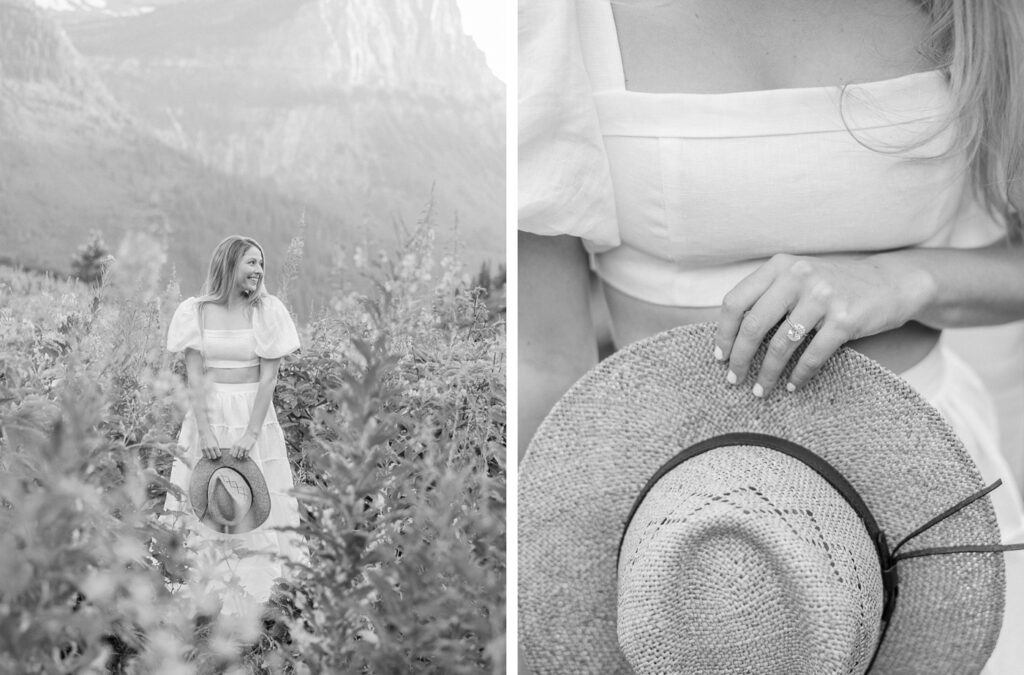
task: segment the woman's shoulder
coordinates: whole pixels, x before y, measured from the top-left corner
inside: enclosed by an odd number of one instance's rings
[[[284,304],[279,298],[269,294],[262,297],[254,314],[253,323],[255,334],[257,355],[263,358],[280,358],[300,348],[299,340],[295,325],[290,313]]]
[[[258,310],[270,313],[289,313],[289,312],[283,301],[276,296],[270,294],[266,294],[261,297],[259,302],[256,306]]]
[[[255,310],[253,314],[254,323],[254,327],[258,328],[261,326],[273,326],[282,323],[291,323],[293,322],[291,313],[282,300],[273,295],[268,294],[261,297],[259,302],[255,306]]]
[[[177,318],[182,319],[195,313],[198,301],[198,297],[188,297],[180,302],[175,310],[174,315]]]
[[[195,310],[197,298],[189,297],[180,303],[173,314],[168,331],[167,347],[171,352],[180,352],[188,348],[198,349],[201,343],[198,317]]]

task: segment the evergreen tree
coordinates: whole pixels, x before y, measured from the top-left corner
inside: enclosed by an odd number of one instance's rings
[[[78,250],[72,257],[71,263],[72,275],[84,283],[96,286],[100,284],[107,266],[112,259],[110,252],[99,232],[94,230],[88,243],[79,246]]]

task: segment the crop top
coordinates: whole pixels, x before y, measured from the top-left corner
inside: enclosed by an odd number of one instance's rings
[[[984,245],[1002,236],[1003,228],[976,199],[963,155],[950,151],[957,130],[946,122],[950,99],[945,73],[932,70],[865,84],[711,94],[633,92],[627,91],[610,0],[520,1],[519,229],[543,235],[570,234],[584,239],[594,269],[604,282],[630,295],[655,304],[694,307],[717,307],[730,289],[776,252],[841,258],[906,247],[963,247]]]
[[[190,297],[180,304],[173,315],[168,333],[167,344],[168,350],[175,353],[194,348],[203,355],[206,368],[241,368],[259,365],[261,358],[272,359],[280,358],[298,349],[300,345],[296,329],[288,311],[280,300],[273,296],[264,296],[253,312],[252,327],[245,329],[217,329],[201,328],[196,297]]]

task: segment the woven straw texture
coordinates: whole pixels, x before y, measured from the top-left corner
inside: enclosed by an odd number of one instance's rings
[[[875,548],[855,511],[835,489],[802,462],[770,449],[733,447],[713,450],[687,461],[662,478],[648,494],[628,527],[619,564],[618,636],[627,659],[638,672],[678,672],[701,662],[705,673],[738,673],[753,664],[775,663],[786,672],[800,672],[811,666],[818,673],[860,673],[867,669],[879,629],[883,594]]]
[[[688,556],[665,586],[647,590],[624,584],[621,597],[623,625],[618,627],[617,549],[633,499],[658,468],[680,450],[712,436],[741,431],[769,434],[795,441],[826,459],[853,484],[893,543],[951,505],[983,487],[972,461],[942,417],[899,378],[857,353],[842,349],[807,387],[791,395],[780,388],[763,400],[725,382],[726,366],[712,359],[714,326],[703,324],[671,330],[625,348],[597,366],[565,395],[538,430],[522,463],[519,494],[519,617],[524,646],[532,673],[633,673],[618,642],[620,631],[635,661],[651,672],[808,673],[857,672],[860,652],[872,649],[878,625],[859,628],[858,609],[837,588],[805,587],[801,575],[815,560],[781,560],[775,547],[815,548],[812,519],[785,518],[799,534],[768,531],[769,524],[720,527],[698,522],[686,535],[704,544],[680,555]],[[896,611],[872,673],[978,673],[999,637],[1005,584],[1002,554],[972,553],[911,559],[899,563],[900,589]],[[905,549],[1000,542],[994,512],[986,497],[914,539]],[[790,498],[772,489],[774,475],[795,470],[782,459],[756,461],[757,474],[699,478],[716,489],[701,489],[698,479],[681,478],[695,495],[682,514],[744,482],[782,509]],[[831,555],[840,575],[863,574],[863,534],[843,535],[849,515],[822,503],[812,506],[813,517],[842,528],[822,541],[844,540]],[[645,661],[642,630],[658,621],[692,624],[670,627],[676,636],[709,647],[662,655],[678,666]],[[632,527],[621,564],[625,565],[641,545],[652,575],[672,573],[656,567],[658,541],[643,542],[644,524]],[[703,517],[725,524],[737,517],[737,506],[716,504],[714,513]],[[866,622],[878,616],[876,592],[864,591]],[[740,514],[761,500],[753,492],[735,500]],[[685,619],[661,594],[682,593]],[[827,616],[836,607],[850,612],[847,618]],[[709,466],[722,463],[713,450],[704,461]],[[721,626],[748,626],[748,636]],[[831,652],[847,648],[851,653],[837,660]],[[771,584],[749,584],[758,574]],[[754,448],[736,448],[729,452],[754,453]]]
[[[254,512],[251,527],[257,527],[267,520],[271,510],[271,499],[266,482],[258,465],[250,459],[237,459],[231,456],[231,448],[220,448],[221,456],[216,461],[204,457],[197,462],[190,475],[188,488],[190,501],[195,512],[201,519],[207,515],[210,483],[214,476],[226,469],[236,472],[236,476],[226,475],[226,484],[232,487],[234,483],[244,484],[232,488],[239,493],[247,493],[248,504],[247,510],[251,508]],[[223,512],[232,513],[229,505]]]

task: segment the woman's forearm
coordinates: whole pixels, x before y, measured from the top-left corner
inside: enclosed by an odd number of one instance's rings
[[[203,363],[201,354],[193,349],[188,349],[185,354],[185,359],[189,400],[198,431],[200,436],[211,431],[207,411],[207,404],[204,383]]]
[[[262,359],[261,364],[259,384],[246,432],[258,437],[260,431],[266,418],[269,408],[272,403],[274,392],[276,385],[280,359]]]
[[[912,298],[916,308],[911,318],[933,328],[952,328],[999,324],[1024,318],[1024,247],[1002,242],[980,248],[970,249],[924,248],[909,249],[878,254],[868,259],[901,278],[902,289]]]
[[[597,345],[590,313],[588,266],[587,257],[580,240],[566,236],[546,237],[520,232],[518,238],[519,250],[518,373],[518,449],[521,458],[536,428],[560,396],[582,375],[597,362]]]

